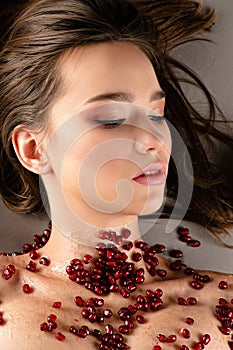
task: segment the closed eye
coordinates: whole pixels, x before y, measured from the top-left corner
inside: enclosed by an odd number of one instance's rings
[[[158,122],[162,122],[165,121],[165,116],[155,115],[149,115],[148,118],[152,121]]]
[[[124,118],[120,118],[122,119],[106,120],[95,120],[95,123],[103,127],[103,128],[110,129],[115,128],[119,126],[124,123],[126,119]]]

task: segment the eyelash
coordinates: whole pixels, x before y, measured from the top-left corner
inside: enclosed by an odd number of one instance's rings
[[[120,118],[122,119],[110,120],[96,120],[94,121],[102,127],[108,129],[112,129],[117,127],[124,123],[126,119],[124,118]],[[154,115],[149,115],[148,117],[151,121],[160,123],[164,121],[165,120],[164,116]]]

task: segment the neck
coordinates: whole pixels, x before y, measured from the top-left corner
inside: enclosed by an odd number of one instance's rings
[[[88,254],[94,257],[98,255],[95,247],[100,243],[108,244],[117,242],[117,246],[120,248],[121,244],[129,240],[133,242],[141,238],[137,216],[126,224],[116,227],[113,226],[97,228],[98,227],[92,227],[82,224],[74,231],[68,233],[63,231],[54,224],[52,226],[51,235],[48,242],[41,251],[44,256],[48,257],[51,262],[51,268],[57,272],[64,272],[64,267],[66,267],[72,259],[83,259],[84,256]],[[126,233],[124,238],[124,232]]]

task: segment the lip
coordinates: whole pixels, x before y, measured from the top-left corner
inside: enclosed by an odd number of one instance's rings
[[[166,181],[166,176],[167,166],[165,163],[158,161],[160,162],[155,162],[148,165],[144,168],[132,178],[132,180],[143,185],[160,185],[165,183]],[[158,172],[155,174],[145,174],[148,172],[152,172],[154,171]]]

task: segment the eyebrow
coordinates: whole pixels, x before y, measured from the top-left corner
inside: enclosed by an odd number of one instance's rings
[[[103,100],[109,100],[121,102],[134,102],[136,98],[134,94],[127,92],[111,92],[109,93],[105,93],[94,96],[85,101],[84,104],[85,105],[89,103],[96,102]],[[166,97],[166,95],[164,91],[162,90],[155,90],[151,95],[149,100],[150,104],[151,102],[160,100]]]

